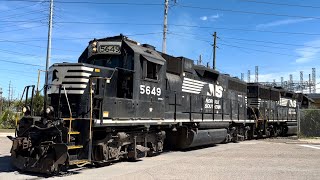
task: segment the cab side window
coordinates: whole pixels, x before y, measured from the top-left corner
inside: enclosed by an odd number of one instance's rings
[[[157,80],[158,80],[158,66],[160,65],[147,61],[147,68],[146,72],[147,70],[146,78]]]
[[[161,66],[161,65],[154,63],[149,61],[143,57],[139,60],[141,61],[142,73],[142,78],[144,79],[159,80],[159,74],[158,76]]]

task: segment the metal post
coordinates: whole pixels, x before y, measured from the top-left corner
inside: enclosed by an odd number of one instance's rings
[[[202,113],[201,111],[202,122],[204,119],[204,109],[205,111],[204,103],[204,98],[205,97],[201,96],[202,100]]]
[[[45,80],[44,97],[44,109],[46,109],[47,103],[47,92],[48,78],[49,68],[51,52],[51,43],[52,27],[53,11],[53,0],[50,0],[49,19],[48,37],[47,45],[47,49],[46,64]]]
[[[299,106],[297,106],[297,119],[298,125],[297,132],[298,130],[297,134],[299,138],[301,130],[301,128],[300,130],[301,126],[301,114]]]
[[[215,31],[213,36],[214,36],[213,52],[213,69],[216,69],[216,46],[217,48],[216,44],[217,34]]]
[[[39,91],[40,77],[40,69],[38,69],[38,75],[37,86],[36,91],[38,92]]]
[[[90,79],[89,81],[90,85],[89,89],[90,88],[89,92],[90,90],[90,115],[89,130],[89,145],[88,156],[88,160],[91,161],[92,145],[92,129],[93,113],[93,97],[92,99],[93,92],[92,87],[93,89],[92,84],[92,80],[94,79]]]
[[[190,101],[189,106],[189,118],[191,122],[192,120],[192,97],[190,93],[189,98],[189,103]]]
[[[165,4],[164,17],[163,32],[163,36],[162,49],[162,53],[166,53],[166,43],[167,27],[167,20],[168,12],[169,0],[165,0]]]
[[[175,98],[174,104],[175,102],[174,111],[174,119],[176,122],[176,117],[177,107],[176,109],[177,104],[177,100],[176,97],[177,99],[176,93],[176,91],[174,96]]]

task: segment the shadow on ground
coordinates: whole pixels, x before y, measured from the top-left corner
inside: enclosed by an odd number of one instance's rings
[[[4,156],[1,156],[0,159],[0,172],[12,172],[16,170],[12,167],[10,160],[11,162],[11,157],[8,155]]]
[[[11,165],[11,156],[7,155],[5,156],[0,156],[0,173],[11,173],[25,175],[30,177],[26,178],[27,179],[41,179],[51,177],[55,177],[53,176],[60,177],[70,176],[72,175],[81,173],[81,170],[85,169],[83,168],[73,168],[66,172],[61,172],[60,174],[56,175],[42,174],[38,173],[26,172],[19,171]]]

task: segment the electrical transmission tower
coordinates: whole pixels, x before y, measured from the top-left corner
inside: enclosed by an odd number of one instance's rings
[[[244,73],[241,73],[241,81],[244,81]]]
[[[314,68],[312,68],[312,84],[313,88],[312,92],[315,93],[316,93],[316,69]]]

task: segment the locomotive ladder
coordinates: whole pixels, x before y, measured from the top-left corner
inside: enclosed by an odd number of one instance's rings
[[[63,118],[64,121],[69,121],[68,133],[67,142],[67,147],[69,154],[69,165],[73,165],[82,166],[90,163],[91,162],[90,155],[88,159],[78,159],[78,150],[83,149],[83,145],[79,145],[72,141],[76,139],[77,138],[73,136],[79,136],[80,134],[80,132],[78,131],[74,131],[72,125],[73,123],[76,119],[72,117],[72,113],[71,108],[66,90],[65,86],[60,85],[59,92],[59,97],[61,94],[61,87],[63,87],[64,93],[67,103],[69,111],[69,118]],[[90,127],[90,133],[91,131],[91,125]],[[59,100],[60,102],[60,97]]]

